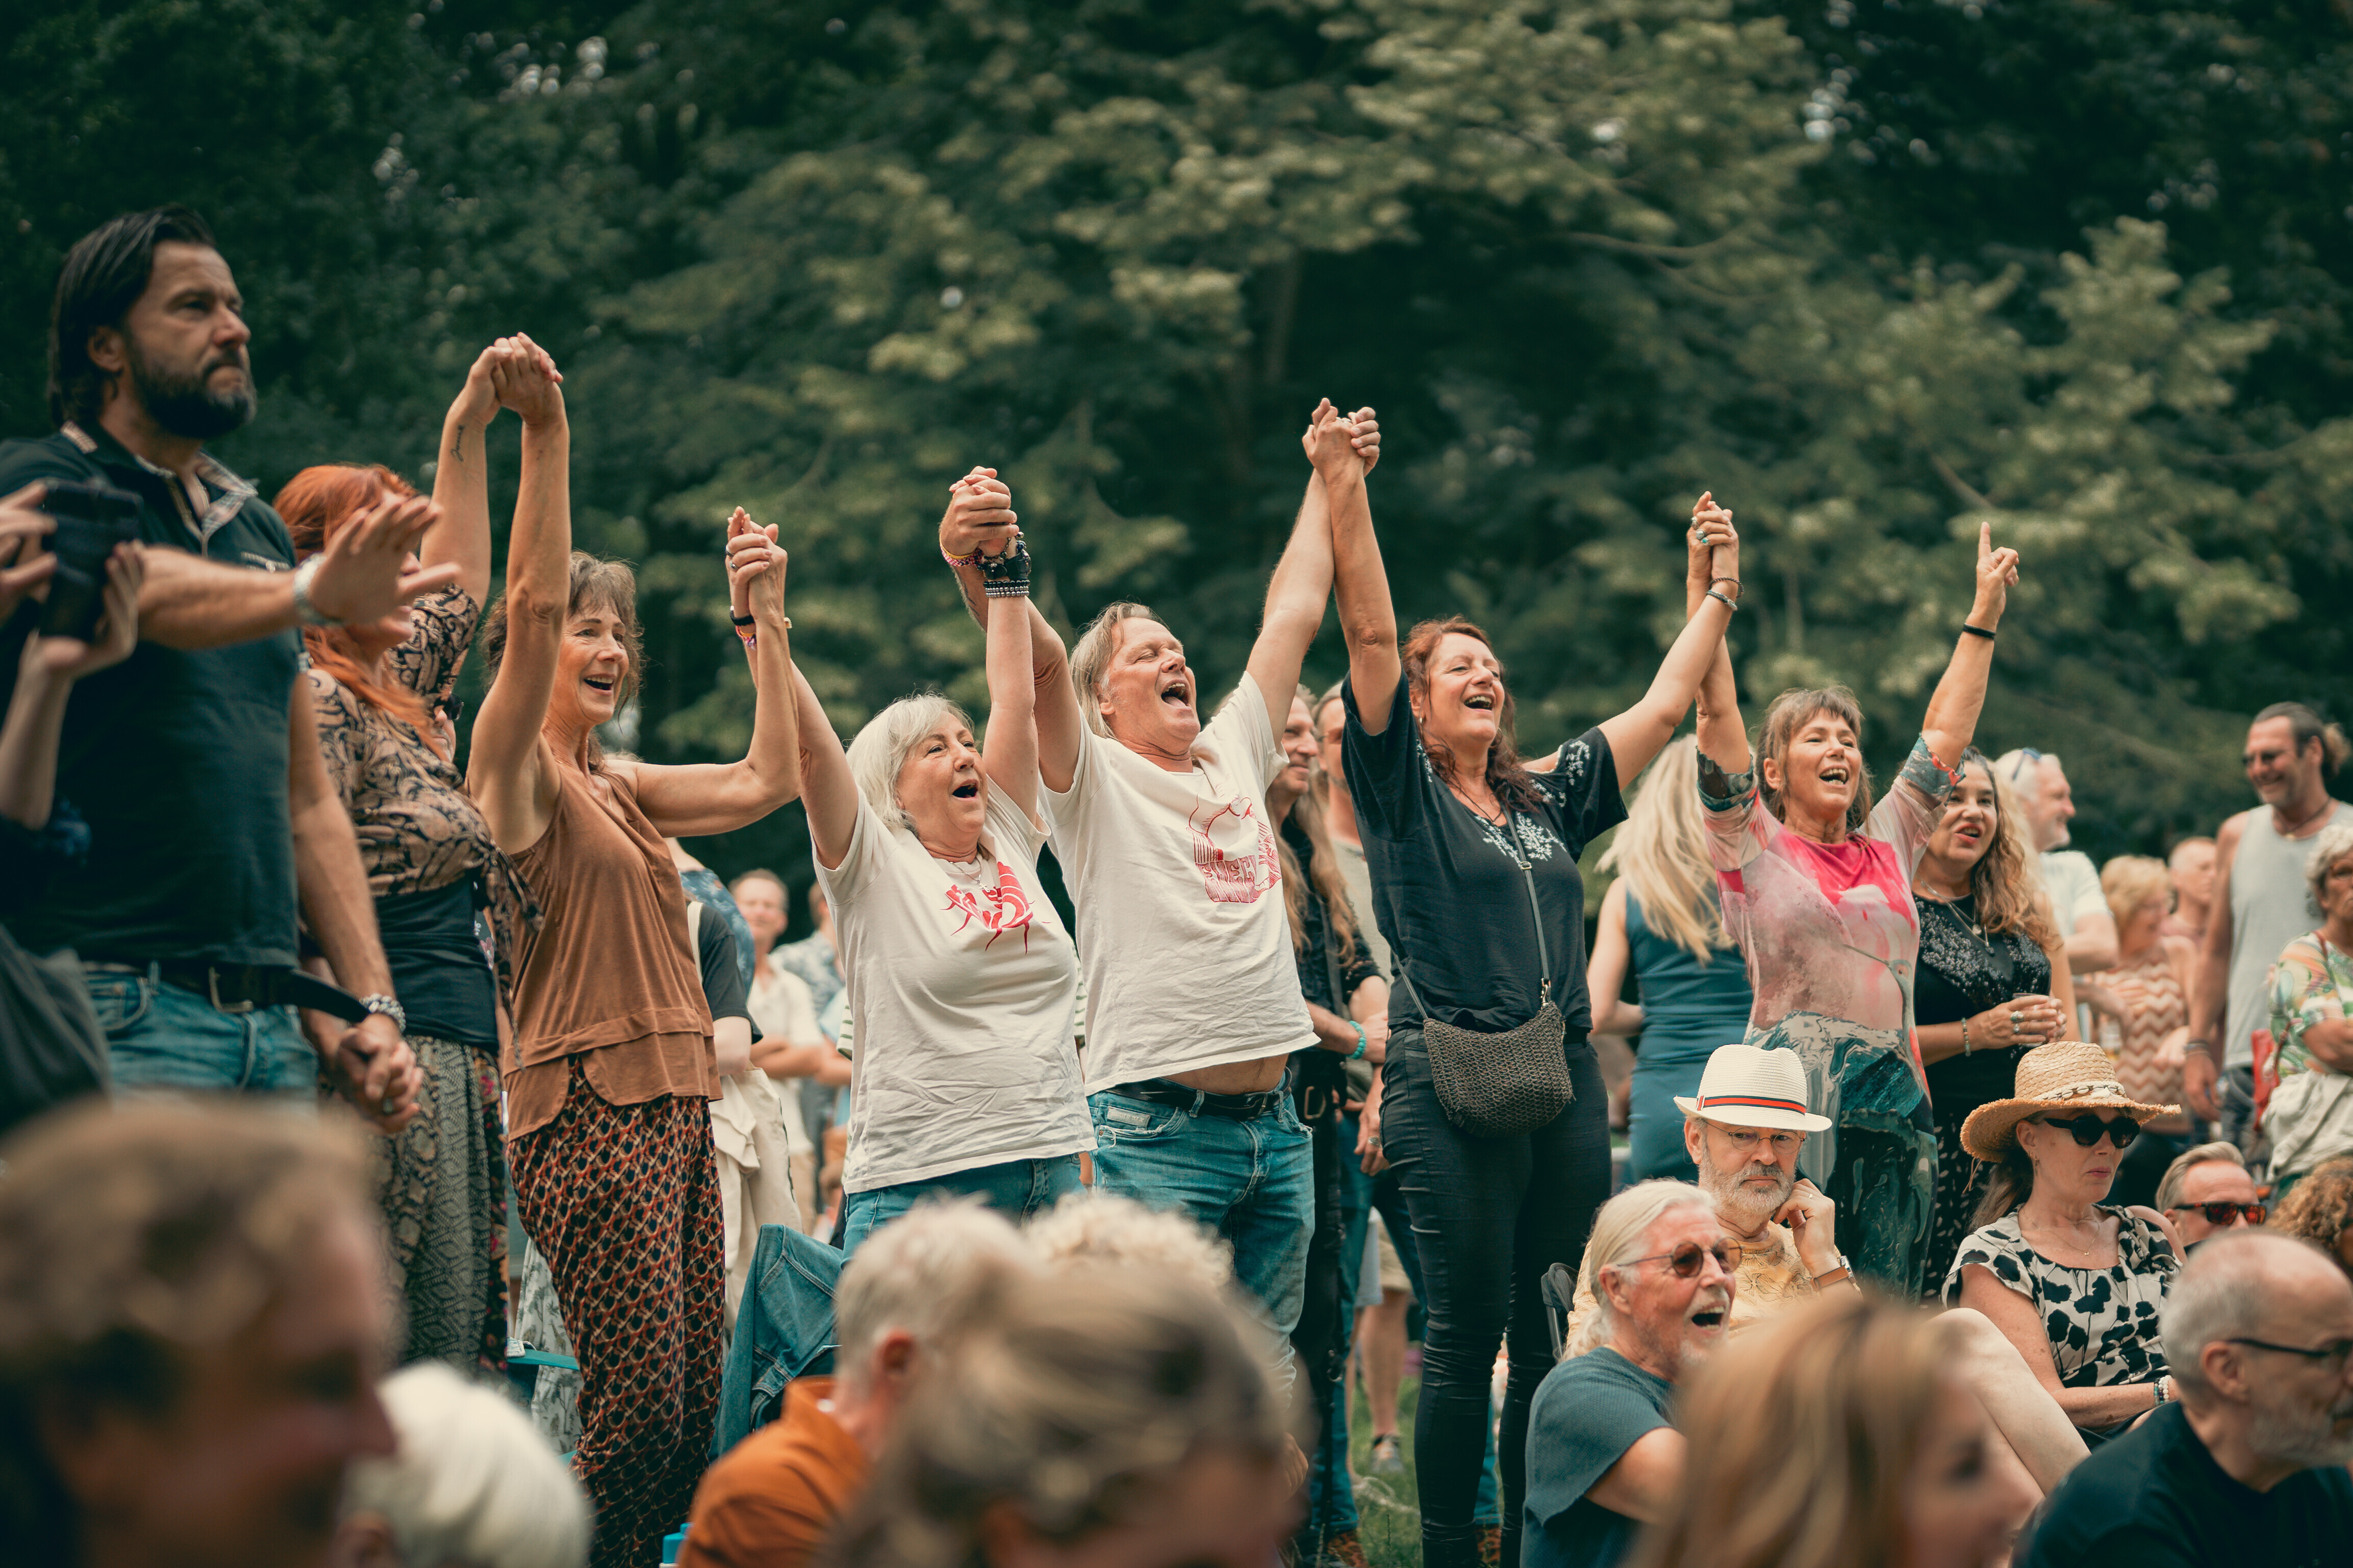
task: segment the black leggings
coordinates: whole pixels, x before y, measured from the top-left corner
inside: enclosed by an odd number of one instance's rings
[[[1474,1138],[1447,1121],[1432,1089],[1428,1055],[1419,1028],[1398,1028],[1390,1037],[1381,1105],[1383,1141],[1410,1211],[1428,1321],[1415,1436],[1425,1558],[1428,1568],[1449,1568],[1475,1560],[1474,1509],[1483,1456],[1490,1377],[1499,1341],[1509,1350],[1509,1376],[1498,1437],[1504,1564],[1519,1563],[1527,1421],[1534,1393],[1553,1364],[1540,1279],[1550,1264],[1578,1268],[1595,1213],[1609,1193],[1610,1158],[1605,1091],[1594,1051],[1581,1037],[1566,1045],[1576,1099],[1557,1118],[1533,1133],[1504,1139]]]

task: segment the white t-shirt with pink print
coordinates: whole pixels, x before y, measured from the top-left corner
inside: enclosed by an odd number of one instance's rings
[[[1035,857],[1046,836],[1003,792],[988,790],[983,853],[971,862],[954,864],[931,856],[904,822],[887,823],[861,799],[849,847],[836,870],[818,867],[818,879],[833,910],[847,1000],[857,1039],[844,1190],[861,1192],[997,1163],[1071,1154],[1095,1146],[1073,1039],[1079,970],[1071,937],[1039,885]]]
[[[1055,850],[1075,906],[1087,994],[1085,1078],[1089,1093],[1144,1079],[1287,1053],[1315,1043],[1296,970],[1281,880],[1277,832],[1264,793],[1283,763],[1261,691],[1247,679],[1199,734],[1189,773],[1166,771],[1111,739],[1085,731],[1070,792],[1041,791]]]

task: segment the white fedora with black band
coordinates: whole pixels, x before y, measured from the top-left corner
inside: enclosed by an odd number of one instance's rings
[[[1704,1069],[1697,1098],[1675,1096],[1674,1103],[1683,1112],[1730,1126],[1820,1132],[1833,1125],[1830,1118],[1811,1113],[1809,1108],[1807,1078],[1803,1064],[1796,1052],[1735,1043],[1717,1047]]]

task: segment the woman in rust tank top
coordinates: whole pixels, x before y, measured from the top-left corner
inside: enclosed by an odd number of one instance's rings
[[[628,699],[639,668],[631,570],[569,549],[568,433],[558,377],[544,377],[519,406],[524,424],[521,489],[509,551],[506,595],[487,617],[482,645],[491,684],[474,730],[467,782],[497,842],[526,879],[545,919],[517,953],[513,1037],[501,1065],[508,1106],[508,1152],[522,1222],[550,1263],[560,1307],[581,1363],[579,1474],[597,1505],[596,1563],[652,1563],[661,1538],[685,1516],[709,1445],[721,1377],[723,1296],[721,1205],[706,1104],[721,1093],[708,1011],[688,936],[683,889],[663,839],[730,831],[767,816],[798,792],[794,705],[760,698],[749,754],[736,764],[670,768],[604,757],[595,732]],[[760,567],[750,590],[763,693],[793,691],[784,606],[785,559],[770,531],[751,530],[731,556],[731,570]]]

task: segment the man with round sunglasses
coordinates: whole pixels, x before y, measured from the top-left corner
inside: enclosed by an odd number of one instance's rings
[[[1741,1248],[1723,1236],[1713,1200],[1690,1184],[1661,1180],[1636,1184],[1598,1211],[1580,1276],[1596,1306],[1579,1321],[1579,1353],[1549,1372],[1532,1403],[1526,1467],[1522,1568],[1606,1568],[1628,1555],[1643,1523],[1661,1519],[1683,1474],[1686,1445],[1666,1414],[1675,1386],[1723,1342],[1735,1299]]]
[[[2216,1141],[2189,1149],[2176,1158],[2161,1177],[2155,1196],[2155,1206],[2171,1221],[2187,1249],[2194,1250],[2208,1238],[2228,1230],[2263,1226],[2269,1213],[2235,1143]]]
[[[2075,1470],[2013,1560],[2025,1568],[2310,1568],[2346,1562],[2353,1526],[2353,1287],[2325,1255],[2306,1242],[2260,1230],[2215,1237],[2185,1269],[2163,1311],[2163,1339],[2180,1395]]]

